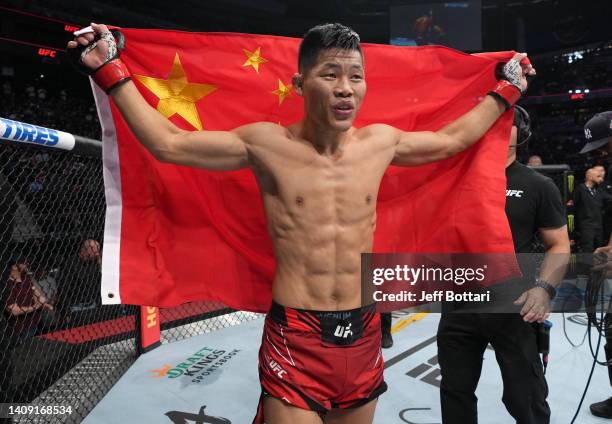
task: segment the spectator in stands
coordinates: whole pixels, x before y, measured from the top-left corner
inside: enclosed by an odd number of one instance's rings
[[[100,304],[101,264],[102,256],[99,242],[92,239],[87,239],[81,243],[78,252],[79,260],[75,263],[70,257],[61,271],[62,277],[62,282],[61,286],[64,290],[61,294],[63,304],[69,312],[80,312],[96,308]]]
[[[36,333],[38,322],[40,319],[40,309],[53,310],[54,308],[40,292],[33,283],[31,275],[29,271],[28,264],[24,259],[18,259],[11,265],[10,272],[5,290],[8,294],[5,301],[5,312],[9,318],[9,324],[12,323],[12,330],[15,336],[20,339],[30,337]]]
[[[98,269],[101,267],[102,256],[101,255],[100,245],[98,241],[91,239],[87,239],[82,243],[79,253],[80,260],[92,262],[96,264]]]
[[[585,181],[577,186],[574,195],[574,204],[576,208],[576,214],[577,230],[579,231],[578,246],[581,252],[586,253],[591,253],[597,248],[606,244],[603,235],[603,206],[607,196],[598,186],[604,182],[605,171],[602,166],[596,166],[588,169],[585,175]]]
[[[539,166],[543,165],[542,159],[540,156],[536,155],[533,155],[529,157],[527,166]]]

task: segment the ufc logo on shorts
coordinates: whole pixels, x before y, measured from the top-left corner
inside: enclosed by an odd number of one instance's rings
[[[280,379],[283,379],[283,374],[286,374],[286,372],[276,361],[272,360],[270,360],[269,363],[269,365],[272,369],[277,374]]]
[[[513,197],[522,198],[522,194],[525,192],[522,190],[506,190],[506,197]]]
[[[352,324],[347,325],[349,326],[345,326],[339,325],[337,326],[334,332],[334,336],[341,338],[346,338],[353,335],[353,333],[351,329],[350,329]]]

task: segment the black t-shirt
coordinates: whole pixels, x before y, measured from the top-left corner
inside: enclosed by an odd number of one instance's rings
[[[516,253],[529,253],[533,242],[539,228],[558,228],[566,225],[566,212],[559,190],[551,179],[515,161],[506,168],[507,187],[506,194],[506,214],[508,218],[513,238]]]

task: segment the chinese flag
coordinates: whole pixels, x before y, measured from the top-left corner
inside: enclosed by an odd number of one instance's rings
[[[213,172],[159,163],[136,140],[108,96],[93,86],[103,130],[105,183],[107,204],[103,264],[102,296],[104,303],[124,303],[168,307],[195,300],[217,300],[240,310],[265,311],[269,307],[275,263],[258,190],[252,171]],[[145,100],[182,129],[226,130],[255,121],[268,121],[286,125],[302,119],[303,101],[291,88],[291,78],[296,70],[299,39],[272,36],[220,33],[188,33],[175,31],[123,29],[127,44],[122,56]],[[513,253],[512,239],[505,213],[505,160],[513,112],[506,113],[480,142],[461,154],[447,160],[412,168],[389,167],[379,191],[375,252],[456,252]],[[438,130],[475,106],[495,85],[494,68],[499,60],[509,60],[511,53],[469,55],[442,47],[401,47],[363,44],[368,91],[356,127],[382,122],[406,130]]]

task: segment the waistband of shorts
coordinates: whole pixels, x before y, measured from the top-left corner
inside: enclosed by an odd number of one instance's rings
[[[358,325],[364,329],[375,322],[379,324],[380,318],[376,311],[376,306],[374,303],[364,306],[348,310],[330,311],[319,311],[315,310],[291,308],[272,301],[271,307],[267,316],[274,321],[287,327],[308,331],[321,332],[325,326],[324,323],[337,322]]]

